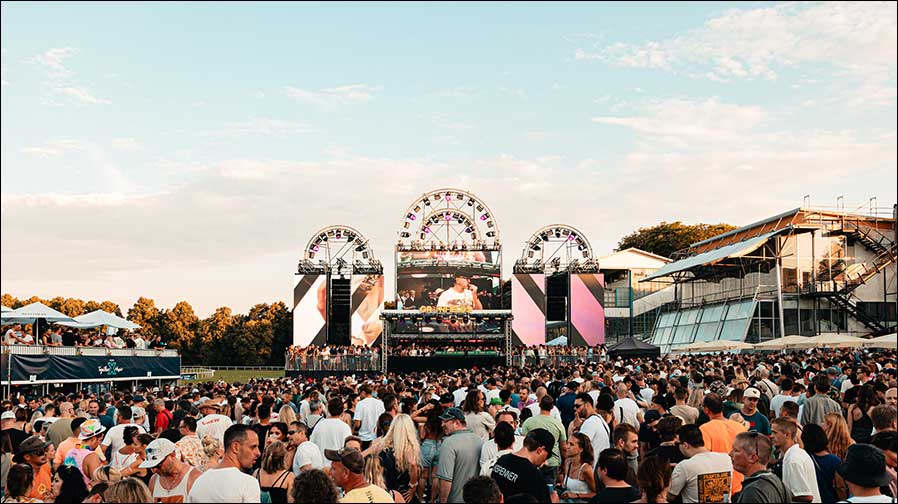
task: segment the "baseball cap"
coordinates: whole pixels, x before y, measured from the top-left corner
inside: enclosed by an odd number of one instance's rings
[[[751,388],[746,389],[743,394],[743,398],[749,398],[760,399],[760,394],[759,390],[753,387],[749,387]]]
[[[137,395],[133,397],[133,402],[135,403],[146,402],[146,400],[143,396],[139,395]]]
[[[354,448],[344,448],[340,450],[335,450],[325,449],[324,454],[325,458],[334,462],[339,462],[348,468],[352,472],[358,474],[363,473],[365,463],[360,451]]]
[[[146,452],[146,460],[139,465],[140,468],[150,468],[155,467],[161,463],[167,456],[177,450],[176,445],[170,440],[164,438],[160,438],[154,440],[147,445]]]
[[[146,412],[145,408],[138,406],[134,406],[136,407],[132,407],[132,419],[141,417],[146,416]]]
[[[499,405],[499,406],[503,405],[503,403],[501,399],[497,397],[493,397],[490,402],[490,405]]]
[[[657,421],[661,419],[661,415],[659,411],[650,409],[645,413],[644,420],[647,425],[653,422]]]
[[[465,416],[461,409],[453,407],[448,409],[438,418],[442,421],[458,420],[463,421],[465,420]]]
[[[440,395],[439,400],[441,404],[449,403],[453,403],[454,405],[455,398],[454,400],[454,395],[450,393],[445,393]],[[14,419],[14,414],[13,417]]]
[[[5,420],[15,420],[16,416],[14,412],[12,411],[4,411],[0,417],[0,421]]]
[[[99,435],[106,431],[106,428],[102,425],[98,419],[90,419],[81,424],[79,435],[79,440],[85,440]]]
[[[553,452],[555,445],[555,437],[547,430],[542,428],[538,428],[531,431],[527,434],[527,437],[535,440],[538,444],[546,449],[549,453]]]

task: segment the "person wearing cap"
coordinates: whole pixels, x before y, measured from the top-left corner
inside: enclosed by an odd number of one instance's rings
[[[224,456],[221,462],[216,468],[208,470],[195,480],[185,502],[192,503],[261,502],[261,491],[259,481],[244,472],[252,468],[260,455],[258,434],[249,426],[238,423],[227,428],[224,434]]]
[[[141,425],[132,422],[132,417],[134,413],[130,406],[123,406],[116,409],[117,412],[118,424],[108,430],[101,444],[101,448],[104,453],[108,450],[111,450],[111,453],[115,453],[122,449],[125,445],[124,436],[124,432],[125,428],[132,425],[138,428],[140,433],[146,433],[146,429]]]
[[[89,485],[94,471],[103,464],[96,451],[103,439],[103,433],[107,431],[97,419],[91,419],[82,423],[80,427],[79,437],[79,443],[76,447],[69,450],[64,459],[63,465],[74,466],[80,470],[84,479],[86,485]]]
[[[229,417],[220,414],[221,406],[219,402],[207,398],[197,406],[202,416],[197,422],[196,435],[202,441],[207,435],[215,437],[224,446],[224,433],[233,423]]]
[[[52,471],[49,463],[48,450],[52,443],[43,439],[39,436],[31,436],[22,441],[23,442],[16,447],[16,451],[13,457],[13,463],[21,463],[28,464],[31,468],[34,475],[34,479],[31,491],[27,497],[34,499],[38,499],[47,501],[51,497],[52,487]]]
[[[767,417],[760,412],[757,407],[762,393],[754,387],[750,387],[743,392],[743,407],[738,413],[747,423],[747,427],[750,432],[757,432],[769,436],[770,434],[770,423]]]
[[[662,413],[655,409],[650,409],[645,412],[644,421],[640,426],[638,433],[639,446],[640,448],[639,453],[643,454],[656,448],[660,445],[661,441],[657,428],[657,424],[662,419]]]
[[[483,310],[482,304],[478,297],[477,288],[475,285],[471,284],[469,276],[462,273],[455,274],[455,282],[453,286],[440,294],[437,303],[437,307],[452,306],[469,306],[476,310]]]
[[[847,485],[851,496],[844,502],[855,503],[894,503],[896,498],[883,495],[881,491],[881,487],[889,485],[892,479],[886,469],[886,462],[884,452],[877,447],[869,444],[858,443],[849,447],[844,461],[837,468],[837,473],[843,478]]]
[[[817,474],[814,461],[808,453],[798,445],[798,426],[789,419],[780,418],[773,420],[771,439],[774,445],[782,455],[782,481],[793,496],[793,502],[810,502],[817,503],[821,501],[817,479]]]
[[[176,445],[169,440],[161,438],[152,441],[146,448],[146,459],[139,466],[140,468],[149,469],[154,473],[149,482],[149,489],[155,502],[185,502],[186,498],[195,482],[202,474],[199,470],[182,461],[181,454]]]
[[[19,446],[28,436],[23,429],[18,428],[16,424],[16,415],[15,411],[10,410],[8,411],[4,411],[0,417],[0,428],[2,428],[2,434],[9,436],[12,446]]]
[[[493,466],[490,476],[497,484],[502,494],[506,499],[511,496],[523,493],[536,497],[538,502],[550,502],[552,497],[549,487],[545,482],[540,468],[552,454],[556,443],[554,436],[547,429],[537,428],[528,433],[523,442],[523,446],[518,451],[504,455],[498,458]]]
[[[483,441],[480,437],[467,428],[464,411],[454,407],[446,410],[439,418],[442,423],[445,434],[439,453],[439,461],[436,474],[439,481],[439,490],[440,502],[457,503],[463,502],[463,488],[465,483],[479,474],[479,462]]]
[[[54,468],[63,465],[66,456],[70,450],[77,447],[80,443],[80,428],[83,423],[88,420],[82,417],[74,418],[71,425],[73,431],[73,435],[61,443],[57,449],[53,459]],[[100,457],[101,461],[105,461],[105,456],[102,452],[102,450],[99,446],[96,450],[98,456]]]
[[[344,495],[340,503],[394,503],[394,497],[384,489],[370,483],[364,476],[365,461],[360,451],[354,448],[344,448],[338,451],[329,449],[324,451],[325,458],[331,462],[331,476],[337,486],[343,489]]]

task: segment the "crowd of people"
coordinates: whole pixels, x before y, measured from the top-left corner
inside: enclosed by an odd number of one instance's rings
[[[104,334],[96,330],[64,328],[58,325],[45,328],[36,340],[30,331],[23,330],[22,324],[14,324],[3,334],[2,345],[32,345],[82,347],[98,347],[112,349],[163,349],[167,346],[160,336],[146,339],[140,333],[124,332],[113,334]]]
[[[896,422],[896,351],[814,349],[802,353],[685,355],[516,367],[342,377],[261,379],[245,384],[219,382],[94,394],[87,392],[33,396],[19,393],[2,402],[3,502],[647,502],[896,502]]]

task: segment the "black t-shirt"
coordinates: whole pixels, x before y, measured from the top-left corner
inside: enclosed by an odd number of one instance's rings
[[[538,502],[550,502],[548,487],[542,474],[528,459],[512,454],[506,454],[498,459],[493,468],[491,475],[505,498],[522,493],[534,496]]]
[[[62,336],[62,344],[65,346],[75,346],[75,341],[76,341],[74,332],[66,331]]]
[[[661,445],[647,453],[645,457],[657,456],[667,460],[669,463],[674,464],[681,462],[684,458],[679,448],[673,445]]]
[[[592,503],[625,503],[632,502],[641,498],[641,492],[635,487],[630,486],[623,488],[606,488],[598,492],[589,502]]]
[[[641,442],[647,443],[649,451],[660,445],[661,439],[657,431],[648,426],[644,421],[640,426],[640,429],[638,435],[638,440]]]
[[[13,448],[13,453],[17,453],[20,445],[23,441],[29,437],[24,431],[16,428],[9,428],[1,430],[3,435],[8,435],[10,439],[12,448]]]

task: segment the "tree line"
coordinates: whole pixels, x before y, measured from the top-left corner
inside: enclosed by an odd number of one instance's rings
[[[179,350],[184,364],[267,366],[280,366],[284,364],[284,350],[292,343],[292,314],[283,302],[255,304],[247,314],[233,313],[229,307],[219,307],[207,318],[199,319],[188,301],[180,301],[169,309],[159,309],[151,298],[140,297],[125,314],[119,305],[110,301],[98,301],[59,297],[45,299],[35,296],[21,300],[5,292],[2,296],[2,304],[13,309],[35,302],[40,302],[70,317],[74,317],[100,309],[126,318],[142,327],[140,332],[147,339],[159,336],[171,348]]]

